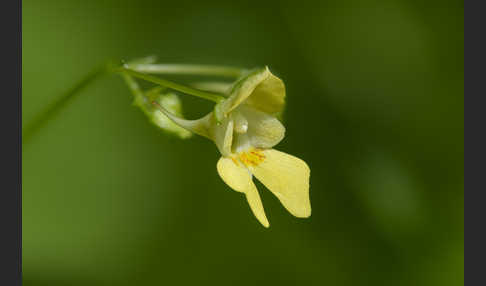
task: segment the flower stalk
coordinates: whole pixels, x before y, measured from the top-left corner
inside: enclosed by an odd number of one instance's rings
[[[120,72],[134,77],[142,79],[162,86],[191,95],[218,103],[224,100],[225,98],[223,95],[212,93],[205,91],[200,90],[183,85],[167,80],[156,77],[132,70],[127,68],[122,67],[116,70]]]
[[[245,71],[244,69],[224,66],[206,65],[173,64],[153,64],[142,63],[138,64],[127,64],[127,67],[132,70],[143,73],[158,74],[188,75],[196,75],[215,76],[233,78],[237,78],[241,76]]]

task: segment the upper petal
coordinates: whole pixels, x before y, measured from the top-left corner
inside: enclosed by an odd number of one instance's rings
[[[282,111],[285,104],[285,87],[283,81],[271,73],[267,67],[265,67],[254,71],[237,81],[231,90],[230,97],[225,101],[222,109],[225,115],[226,115],[245,101],[245,103],[264,112],[273,114]]]
[[[285,86],[282,80],[274,75],[266,68],[268,75],[266,79],[256,86],[252,93],[244,103],[264,112],[271,114],[276,114],[282,112],[285,105],[285,98],[286,94],[285,90]]]
[[[226,184],[236,191],[245,193],[248,202],[253,213],[263,226],[269,227],[269,223],[266,217],[260,197],[256,187],[252,180],[251,174],[249,173],[248,169],[238,162],[226,157],[221,157],[217,164],[217,169],[220,176]]]
[[[249,165],[248,167],[253,175],[265,185],[280,201],[287,210],[294,216],[303,218],[311,216],[311,208],[309,196],[309,182],[310,170],[308,166],[303,160],[285,153],[272,149],[260,151],[265,158],[257,164]]]

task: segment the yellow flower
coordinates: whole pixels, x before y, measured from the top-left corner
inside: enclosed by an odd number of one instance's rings
[[[271,148],[276,145],[284,138],[285,128],[275,116],[282,112],[285,105],[285,87],[281,79],[273,75],[267,67],[251,73],[237,81],[228,93],[228,97],[222,102],[216,106],[215,110],[199,120],[187,120],[176,116],[161,107],[162,111],[177,124],[195,133],[206,137],[214,141],[222,156],[217,164],[218,173],[226,184],[236,191],[244,193],[253,213],[263,226],[269,226],[259,194],[255,185],[252,180],[253,175],[274,194],[291,214],[297,217],[304,218],[311,216],[311,209],[309,197],[309,183],[310,169],[303,160]]]

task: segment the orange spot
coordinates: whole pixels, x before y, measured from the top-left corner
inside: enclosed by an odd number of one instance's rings
[[[239,154],[239,158],[242,163],[247,166],[257,166],[262,162],[264,161],[265,157],[261,149],[258,149],[254,148],[256,149],[250,149],[252,150],[246,152],[242,152]]]

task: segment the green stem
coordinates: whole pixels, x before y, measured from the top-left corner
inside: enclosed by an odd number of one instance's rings
[[[23,144],[29,141],[35,133],[45,125],[45,123],[51,119],[58,114],[60,110],[64,107],[78,95],[80,94],[83,89],[93,82],[98,79],[102,76],[108,73],[108,66],[103,66],[97,68],[93,70],[78,82],[74,86],[68,90],[57,100],[46,107],[46,109],[35,117],[30,124],[23,128],[22,142]]]
[[[173,64],[138,64],[130,65],[129,63],[128,67],[133,70],[143,73],[164,74],[172,74],[195,75],[199,75],[218,76],[236,78],[240,77],[243,73],[245,69],[224,66],[204,65]]]
[[[210,92],[220,93],[227,97],[228,95],[224,94],[228,92],[232,85],[232,83],[230,82],[214,81],[200,81],[198,82],[194,82],[190,83],[190,86],[198,89]]]
[[[43,127],[50,120],[54,117],[90,84],[104,75],[114,72],[121,72],[131,91],[136,96],[144,96],[138,85],[128,75],[146,80],[164,87],[173,89],[188,94],[218,103],[225,99],[223,96],[218,94],[199,90],[135,71],[130,69],[117,67],[111,62],[93,70],[68,90],[58,99],[49,105],[28,124],[23,129],[22,140],[22,144],[27,143],[37,131]],[[191,74],[214,75],[238,77],[244,71],[237,68],[213,66],[187,65],[167,64],[156,65],[152,64],[142,63],[133,65],[137,70],[142,71],[146,69],[152,70],[145,72],[182,74]]]
[[[218,94],[208,92],[192,88],[163,79],[153,76],[144,74],[130,69],[124,68],[119,68],[118,71],[122,73],[128,74],[134,77],[142,79],[162,86],[182,92],[188,94],[208,100],[218,103],[225,99],[224,97]]]

